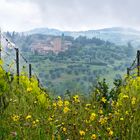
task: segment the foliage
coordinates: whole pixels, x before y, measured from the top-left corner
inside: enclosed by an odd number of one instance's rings
[[[77,90],[85,94],[89,94],[90,88],[96,82],[96,78],[101,77],[101,79],[106,78],[108,83],[112,83],[114,78],[121,76],[125,73],[126,69],[130,64],[130,60],[132,60],[134,53],[134,49],[130,41],[127,46],[122,46],[116,45],[108,41],[105,41],[95,37],[91,38],[88,38],[84,36],[80,36],[76,38],[69,36],[54,36],[38,34],[29,35],[19,34],[14,32],[11,34],[7,32],[7,36],[24,52],[22,52],[27,59],[32,65],[34,69],[42,83],[44,87],[46,87],[50,90],[55,94],[59,95],[63,95],[66,90],[71,90],[69,91],[74,92]],[[44,43],[41,45],[45,44],[49,40],[57,37],[61,37],[63,41],[71,42],[72,46],[65,51],[57,54],[50,52],[46,54],[42,54],[36,51],[33,54],[32,50],[34,49],[36,43],[39,44]],[[9,62],[7,59],[4,61]],[[15,54],[12,55],[15,56]]]
[[[13,139],[38,140],[67,140],[65,139],[74,140],[91,140],[108,139],[112,140],[117,139],[123,139],[128,140],[139,139],[140,126],[140,118],[139,116],[140,112],[139,108],[140,104],[140,94],[139,96],[140,88],[139,84],[140,82],[140,77],[135,77],[135,79],[131,77],[127,78],[124,84],[122,84],[122,80],[115,81],[115,87],[111,91],[105,81],[98,82],[96,88],[93,90],[91,95],[85,97],[79,93],[72,95],[68,90],[66,95],[63,98],[59,96],[57,97],[52,96],[48,91],[45,91],[39,88],[37,80],[35,78],[29,79],[25,76],[21,75],[19,78],[19,85],[17,82],[17,77],[5,72],[1,67],[0,69],[0,98],[5,97],[8,99],[6,101],[7,105],[3,106],[4,104],[0,104],[0,132],[0,139],[5,139],[9,140]],[[2,99],[0,103],[6,102]]]
[[[48,38],[55,38],[55,36],[37,35],[32,35],[28,36],[21,36],[17,37],[19,41],[16,42],[23,52],[25,57],[34,65],[32,65],[37,73],[39,78],[40,78],[43,85],[48,88],[54,93],[59,95],[64,94],[67,89],[71,91],[71,92],[75,92],[74,88],[76,87],[81,92],[87,94],[89,93],[89,89],[92,84],[96,82],[97,77],[105,78],[109,76],[112,78],[106,80],[110,82],[110,80],[115,78],[119,75],[123,75],[125,71],[127,66],[130,64],[130,60],[132,60],[134,47],[129,49],[129,47],[132,44],[128,43],[129,46],[120,46],[114,44],[107,41],[104,41],[97,38],[91,38],[91,39],[81,36],[75,39],[71,37],[63,36],[64,40],[72,42],[72,46],[68,50],[61,52],[57,54],[50,52],[46,55],[47,54],[33,53],[31,50],[36,42],[46,42]],[[27,45],[22,45],[24,41]]]

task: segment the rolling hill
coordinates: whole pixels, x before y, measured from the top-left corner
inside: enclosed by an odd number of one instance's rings
[[[63,33],[67,36],[71,36],[75,38],[79,37],[80,36],[87,36],[85,37],[90,38],[94,37],[98,38],[115,43],[116,44],[122,45],[126,45],[127,43],[127,42],[131,41],[133,45],[137,47],[139,45],[140,41],[140,31],[133,29],[129,28],[113,27],[112,28],[108,28],[96,30],[80,31],[63,31],[55,29],[43,28],[39,28],[35,29],[25,32],[26,35],[38,34],[51,35],[58,36],[63,34]]]

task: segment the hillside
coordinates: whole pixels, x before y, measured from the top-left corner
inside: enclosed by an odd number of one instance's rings
[[[7,73],[0,66],[0,133],[0,139],[5,140],[3,139],[9,140],[14,139],[19,140],[24,138],[26,140],[39,140],[37,139],[46,140],[56,140],[54,139],[63,140],[68,139],[73,140],[80,139],[84,140],[115,139],[122,139],[126,140],[133,139],[139,139],[140,112],[139,108],[140,102],[140,98],[139,94],[140,88],[139,86],[140,78],[138,77],[133,78],[133,76],[127,79],[123,82],[119,80],[114,82],[115,83],[115,87],[109,90],[109,88],[105,81],[98,82],[95,89],[91,93],[89,96],[84,96],[80,94],[68,94],[62,97],[58,96],[58,97],[54,96],[46,91],[42,90],[38,87],[38,83],[36,79],[32,78],[31,81],[25,76],[20,75],[19,79],[20,81],[18,85],[17,78]]]
[[[95,38],[90,39],[81,36],[75,39],[69,36],[56,36],[38,35],[38,34],[27,36],[21,36],[17,34],[9,35],[9,37],[7,33],[7,35],[21,50],[29,62],[33,64],[33,70],[36,72],[44,87],[46,87],[56,94],[62,95],[68,90],[71,92],[81,92],[84,94],[88,94],[98,79],[107,78],[110,85],[113,79],[119,78],[126,73],[126,67],[130,65],[130,60],[132,60],[134,56],[135,50],[129,42],[127,46],[122,46],[113,44],[113,43]],[[58,43],[54,43],[56,39],[59,40]],[[72,45],[66,46],[65,42]],[[59,52],[54,48],[59,48]],[[6,62],[10,61],[5,58]],[[48,51],[48,49],[49,48],[52,50]],[[62,48],[60,42],[62,42]]]
[[[112,28],[108,28],[95,30],[81,31],[63,31],[55,29],[43,28],[34,29],[30,31],[25,32],[25,34],[31,35],[34,34],[40,34],[49,35],[60,36],[64,33],[67,36],[71,36],[75,38],[79,37],[80,36],[86,36],[88,38],[97,37],[97,38],[112,42],[116,44],[122,45],[126,45],[128,43],[126,42],[132,41],[135,46],[137,47],[139,45],[140,41],[140,31],[129,28],[114,27]]]

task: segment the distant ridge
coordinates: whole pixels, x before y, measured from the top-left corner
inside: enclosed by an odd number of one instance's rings
[[[32,34],[40,34],[53,35],[59,35],[63,32],[61,31],[56,29],[44,28],[38,28],[31,30],[24,33],[29,35]]]
[[[106,28],[95,30],[79,31],[64,31],[56,29],[46,28],[37,28],[23,33],[26,35],[40,34],[47,35],[61,36],[64,33],[65,36],[71,36],[75,38],[79,37],[80,36],[86,36],[88,38],[92,38],[94,37],[102,39],[107,41],[107,40],[114,43],[121,45],[126,45],[130,40],[136,46],[140,44],[140,31],[130,28],[114,27],[110,28]]]
[[[37,28],[30,30],[26,32],[23,33],[30,35],[31,34],[44,34],[49,35],[47,34],[52,35],[59,35],[63,33],[70,34],[75,34],[73,33],[78,34],[88,33],[95,32],[123,32],[121,33],[126,32],[136,33],[140,34],[140,31],[136,30],[137,29],[128,28],[118,27],[106,28],[94,30],[90,29],[92,30],[78,31],[64,31],[57,29],[51,28],[47,28],[43,27],[45,28]]]

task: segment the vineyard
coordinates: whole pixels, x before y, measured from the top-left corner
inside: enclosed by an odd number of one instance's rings
[[[19,77],[10,74],[2,69],[2,62],[1,60],[0,75],[0,139],[20,139],[29,140],[27,139],[36,140],[67,140],[73,140],[84,139],[88,140],[103,139],[116,139],[133,140],[139,139],[140,125],[139,109],[140,103],[140,94],[139,96],[140,88],[139,84],[140,82],[140,78],[135,75],[132,78],[131,76],[127,77],[125,81],[118,80],[114,81],[114,87],[110,91],[108,86],[104,80],[98,83],[94,89],[89,96],[84,96],[77,93],[69,95],[68,93],[62,97],[59,96],[57,97],[52,96],[49,92],[38,87],[38,82],[33,76],[30,80],[26,75],[20,75]],[[18,77],[19,83],[17,82]]]

